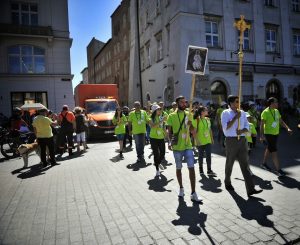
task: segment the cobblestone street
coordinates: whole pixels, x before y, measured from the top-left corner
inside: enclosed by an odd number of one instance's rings
[[[30,168],[21,170],[23,163],[21,159],[0,162],[0,244],[158,244],[286,244],[291,241],[299,242],[300,226],[300,201],[299,188],[300,174],[299,136],[295,135],[288,141],[284,132],[280,142],[286,142],[279,151],[282,164],[289,176],[278,178],[274,173],[268,172],[258,167],[262,154],[263,146],[259,143],[255,153],[251,156],[252,170],[255,175],[255,183],[265,191],[252,198],[248,198],[239,166],[235,163],[232,178],[232,183],[236,191],[230,194],[223,185],[225,160],[222,149],[217,145],[213,146],[212,168],[219,175],[214,178],[205,175],[201,178],[196,164],[197,176],[197,191],[203,200],[203,204],[199,205],[191,202],[189,197],[190,189],[187,168],[183,168],[183,180],[186,194],[183,200],[178,199],[178,186],[175,174],[175,167],[172,153],[168,152],[166,156],[167,163],[159,178],[155,177],[155,169],[153,165],[153,157],[147,158],[152,153],[148,144],[145,148],[146,164],[136,164],[135,150],[124,153],[125,159],[120,160],[116,151],[117,142],[91,143],[88,152],[70,159],[66,157],[59,161],[60,165],[40,171],[38,167],[39,160],[37,155],[30,156]]]

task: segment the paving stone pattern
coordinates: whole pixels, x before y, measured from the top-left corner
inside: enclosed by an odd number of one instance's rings
[[[155,169],[153,165],[153,157],[147,158],[152,153],[148,144],[145,148],[146,164],[136,163],[135,150],[124,153],[125,160],[119,159],[116,151],[118,142],[92,143],[88,152],[72,158],[64,157],[59,161],[60,165],[40,171],[38,167],[39,159],[34,155],[29,158],[31,168],[20,170],[23,164],[21,159],[0,162],[0,244],[104,244],[231,244],[286,244],[290,242],[299,243],[300,231],[300,198],[299,191],[300,169],[299,164],[291,164],[286,169],[289,175],[283,179],[258,167],[258,161],[251,166],[256,184],[265,191],[253,198],[247,198],[244,182],[237,162],[235,163],[231,180],[236,192],[230,193],[226,191],[223,184],[225,159],[221,148],[214,146],[212,161],[213,170],[219,175],[214,178],[205,175],[201,178],[197,170],[197,191],[204,203],[200,205],[190,202],[190,188],[187,167],[183,167],[183,180],[186,196],[182,199],[178,199],[178,186],[175,174],[175,167],[172,151],[166,154],[167,163],[159,178],[155,177]]]

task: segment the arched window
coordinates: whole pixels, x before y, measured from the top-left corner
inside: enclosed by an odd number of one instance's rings
[[[269,97],[274,97],[278,99],[279,100],[281,100],[282,91],[281,90],[280,83],[276,80],[272,80],[268,82],[266,86],[266,99],[271,98]]]
[[[226,101],[227,97],[227,89],[225,85],[222,81],[216,80],[218,81],[213,82],[211,86],[211,91],[212,101],[217,104],[218,104],[222,101]]]
[[[17,46],[12,46],[8,48],[8,72],[11,73],[45,73],[45,49],[29,45],[15,45]]]

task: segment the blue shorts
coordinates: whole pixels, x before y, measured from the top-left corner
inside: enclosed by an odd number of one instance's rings
[[[188,168],[194,168],[194,159],[193,150],[191,149],[186,149],[188,150],[180,151],[173,151],[173,155],[174,155],[176,165],[176,169],[180,169],[182,168],[182,164],[183,158],[186,160]]]
[[[124,138],[124,134],[117,134],[116,136],[119,141],[123,140]]]

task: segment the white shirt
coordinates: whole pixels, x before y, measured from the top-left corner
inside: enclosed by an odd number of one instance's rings
[[[228,122],[232,120],[233,118],[237,113],[235,112],[230,108],[225,110],[224,110],[221,115],[221,121],[224,134],[227,137],[237,137],[237,135],[236,131],[238,127],[238,120],[236,120],[232,126],[228,129],[227,130],[227,126]],[[249,124],[246,115],[246,113],[242,110],[241,109],[240,125],[239,129],[242,129],[246,128],[249,132]],[[241,136],[245,136],[245,134],[241,134]]]

